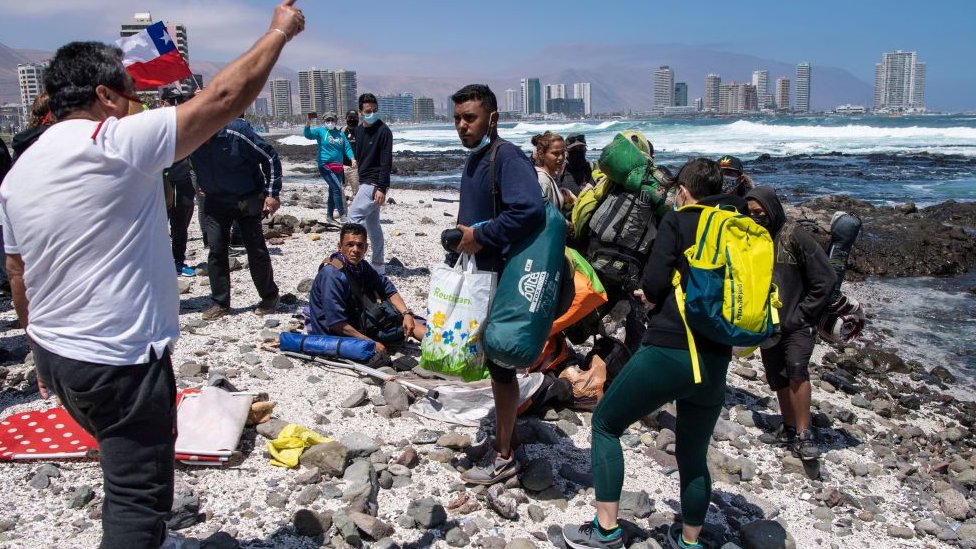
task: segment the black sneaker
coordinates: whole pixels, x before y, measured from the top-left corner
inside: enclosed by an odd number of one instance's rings
[[[600,548],[621,549],[624,547],[623,532],[619,526],[608,536],[603,535],[597,527],[597,520],[595,517],[592,521],[579,525],[568,525],[563,527],[563,536],[564,540],[569,547],[576,549],[587,549]]]
[[[809,428],[797,434],[796,438],[791,448],[792,454],[803,461],[814,461],[820,458],[820,451],[814,433]]]
[[[797,433],[796,428],[785,424],[781,424],[773,433],[764,433],[760,435],[760,441],[769,444],[785,447],[791,447],[794,443]]]
[[[671,549],[703,549],[704,546],[699,542],[696,542],[689,544],[684,541],[682,537],[682,524],[673,524],[669,530],[667,540]]]

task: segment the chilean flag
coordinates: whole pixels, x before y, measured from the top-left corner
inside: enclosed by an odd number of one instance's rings
[[[161,20],[145,28],[137,34],[117,40],[116,44],[124,51],[123,64],[134,79],[136,90],[156,88],[191,76],[191,71],[166,29]]]

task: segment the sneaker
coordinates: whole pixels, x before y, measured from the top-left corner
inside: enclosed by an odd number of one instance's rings
[[[791,449],[794,456],[804,461],[814,461],[820,458],[820,453],[819,448],[814,433],[809,429],[798,433]]]
[[[795,427],[784,424],[781,424],[773,433],[763,433],[760,437],[760,441],[769,444],[785,447],[789,447],[793,444],[796,437],[796,431]]]
[[[484,485],[489,485],[504,481],[516,475],[520,470],[521,465],[514,452],[507,460],[497,455],[491,464],[484,466],[474,467],[461,474],[461,480],[469,484]]]
[[[224,316],[229,312],[229,306],[224,306],[219,304],[215,304],[203,313],[202,314],[202,319],[208,321],[215,320]]]
[[[192,277],[196,275],[196,272],[194,268],[190,267],[184,263],[176,263],[176,269],[177,273],[181,276],[188,277]]]
[[[602,535],[597,525],[597,519],[594,517],[593,521],[580,525],[568,525],[563,528],[563,537],[567,546],[576,549],[607,548],[618,549],[622,549],[624,546],[622,529],[618,526],[610,535],[606,536]]]
[[[279,301],[279,295],[272,296],[274,297],[261,300],[254,309],[254,313],[259,316],[263,316],[274,313],[276,311]]]
[[[671,549],[703,549],[704,546],[699,542],[695,542],[690,544],[685,542],[682,536],[682,524],[673,524],[669,530],[667,540]]]

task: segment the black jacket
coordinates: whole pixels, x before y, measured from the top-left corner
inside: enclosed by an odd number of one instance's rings
[[[775,246],[775,261],[773,279],[779,290],[779,296],[783,306],[779,311],[781,332],[788,333],[815,326],[828,302],[836,277],[835,273],[823,248],[806,230],[787,218],[782,205],[772,188],[766,187],[756,187],[745,196],[760,203],[770,219],[768,229],[773,237]]]
[[[20,155],[36,141],[51,125],[42,125],[35,127],[26,129],[13,136],[11,143],[11,147],[13,150],[13,160],[16,161]]]
[[[673,271],[677,268],[681,274],[683,287],[688,281],[688,264],[683,255],[685,250],[696,242],[696,235],[700,211],[669,211],[658,226],[658,232],[644,272],[642,286],[646,299],[657,305],[648,314],[647,329],[641,343],[662,347],[688,349],[686,329],[677,307],[672,281]],[[693,331],[698,352],[731,355],[731,346],[714,342]],[[741,198],[727,195],[715,195],[698,200],[698,204],[707,206],[728,205],[734,206],[741,213],[745,213],[741,208],[743,202]]]
[[[4,141],[0,138],[0,183],[2,183],[4,177],[12,165],[12,159],[10,154]]]
[[[280,158],[275,149],[261,138],[244,119],[238,118],[231,122],[210,139],[193,152],[190,158],[197,177],[197,183],[209,197],[219,202],[231,203],[263,194],[267,196],[278,197],[282,186]]]
[[[371,184],[385,193],[390,185],[390,176],[392,169],[392,153],[393,137],[391,131],[384,121],[380,120],[368,127],[361,124],[355,128],[354,133],[355,140],[350,142],[357,162],[360,185]]]

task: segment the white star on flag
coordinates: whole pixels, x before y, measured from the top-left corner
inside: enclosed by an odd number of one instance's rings
[[[167,43],[172,42],[171,38],[169,37],[168,33],[164,30],[162,34],[161,39],[164,43],[164,44]]]

